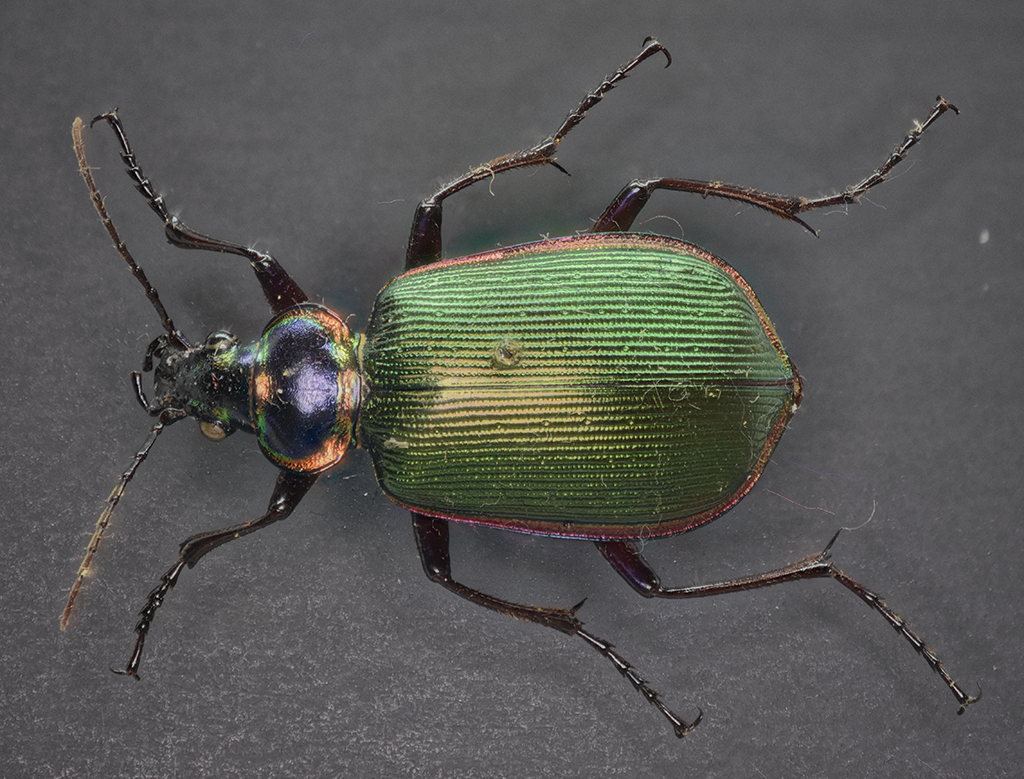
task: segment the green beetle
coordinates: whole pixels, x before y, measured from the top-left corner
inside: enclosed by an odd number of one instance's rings
[[[190,416],[213,441],[239,430],[255,433],[264,454],[281,469],[267,512],[254,521],[186,538],[176,562],[148,597],[136,629],[136,648],[123,673],[136,677],[151,620],[182,572],[216,547],[288,516],[319,476],[357,445],[369,450],[380,487],[397,503],[411,510],[420,559],[430,579],[478,605],[580,637],[609,660],[667,718],[680,738],[701,721],[679,719],[610,643],[587,632],[573,609],[514,604],[465,586],[451,576],[447,522],[468,522],[533,534],[592,540],[616,571],[643,596],[677,598],[704,596],[813,577],[834,577],[886,618],[948,684],[963,710],[977,698],[964,693],[931,650],[884,602],[828,561],[834,538],[821,553],[783,568],[729,581],[681,588],[664,587],[632,541],[688,531],[735,506],[757,481],[801,398],[801,380],[751,287],[727,263],[700,248],[671,238],[627,232],[653,192],[664,189],[742,201],[809,228],[797,215],[810,210],[850,204],[882,181],[940,115],[956,108],[941,98],[932,111],[869,177],[837,195],[814,199],[784,197],[716,182],[661,178],[629,182],[587,233],[443,261],[441,250],[442,202],[465,187],[511,169],[555,163],[557,145],[602,97],[645,59],[668,50],[649,38],[638,55],[591,91],[551,138],[473,169],[420,203],[413,220],[404,273],[379,292],[365,335],[351,334],[342,317],[313,303],[271,255],[195,232],[172,216],[137,163],[116,111],[99,116],[115,130],[127,171],[176,246],[242,255],[250,261],[274,316],[258,342],[243,347],[231,333],[216,332],[195,346],[176,329],[151,285],[118,236],[92,178],[76,119],[75,149],[95,206],[117,248],[153,303],[166,331],[148,348],[142,370],[155,372],[152,403],[134,373],[137,399],[158,422],[108,499],[61,619],[66,623],[111,513],[163,427]]]
[[[537,534],[606,540],[670,535],[709,521],[735,503],[757,480],[800,398],[800,381],[752,290],[727,264],[694,246],[658,236],[608,233],[555,239],[423,267],[396,278],[378,294],[361,354],[366,391],[357,427],[360,445],[370,451],[380,485],[392,500],[415,511]]]

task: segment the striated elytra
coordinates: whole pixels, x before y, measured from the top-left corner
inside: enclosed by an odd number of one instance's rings
[[[422,267],[394,279],[377,297],[362,350],[365,396],[357,427],[360,444],[370,451],[379,483],[391,499],[415,511],[537,534],[599,539],[663,536],[692,528],[720,514],[746,493],[760,474],[799,399],[799,380],[754,292],[727,264],[694,246],[659,236],[603,234],[556,239]]]
[[[653,192],[662,189],[741,201],[807,227],[799,215],[810,210],[851,204],[884,180],[935,120],[955,107],[942,99],[870,176],[838,194],[814,199],[787,197],[722,183],[665,177],[632,181],[614,198],[588,232],[449,260],[442,259],[442,203],[471,184],[517,168],[556,164],[555,151],[568,132],[643,60],[668,50],[650,38],[639,53],[587,95],[551,138],[473,169],[419,203],[406,252],[406,271],[380,291],[364,334],[352,333],[342,316],[314,303],[271,255],[194,231],[172,216],[139,166],[116,110],[99,116],[116,134],[128,175],[161,221],[172,245],[247,257],[274,316],[258,341],[245,345],[223,330],[194,345],[179,331],[110,220],[85,157],[81,119],[73,127],[75,153],[95,207],[116,248],[146,292],[166,331],[147,348],[142,372],[153,372],[152,401],[142,389],[141,372],[133,375],[136,398],[157,422],[107,501],[65,607],[60,626],[66,624],[116,504],[166,425],[191,416],[210,440],[219,441],[238,430],[254,433],[263,452],[280,470],[266,513],[249,522],[189,537],[140,612],[134,651],[122,673],[136,677],[151,620],[182,572],[218,546],[288,517],[317,479],[356,446],[369,450],[379,485],[392,500],[410,510],[420,558],[429,578],[477,605],[579,637],[607,658],[683,737],[702,719],[680,719],[611,644],[585,630],[576,610],[511,603],[459,583],[452,575],[448,540],[449,520],[541,535],[592,540],[617,573],[645,597],[684,598],[726,593],[808,578],[834,578],[886,618],[951,689],[962,711],[978,697],[965,694],[933,652],[882,599],[840,570],[829,559],[835,535],[822,552],[778,569],[726,581],[686,587],[664,587],[632,541],[680,533],[716,518],[740,500],[758,479],[801,398],[801,380],[753,291],[732,267],[701,248],[670,238],[628,232]]]

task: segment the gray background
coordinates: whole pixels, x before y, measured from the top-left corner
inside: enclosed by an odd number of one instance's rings
[[[667,3],[230,4],[8,3],[0,13],[2,221],[0,297],[4,541],[0,549],[0,776],[440,776],[983,777],[1019,775],[1022,760],[1021,611],[1021,159],[1023,11],[1019,3]],[[412,208],[444,178],[544,137],[601,77],[632,56],[649,33],[673,51],[673,67],[647,62],[567,139],[559,158],[573,178],[548,170],[512,174],[458,196],[446,211],[446,249],[453,255],[586,227],[624,183],[638,174],[711,178],[813,197],[865,176],[942,93],[963,109],[937,124],[892,181],[847,213],[810,215],[821,238],[741,206],[659,193],[641,228],[686,237],[728,259],[754,285],[806,380],[805,401],[756,490],[732,513],[700,531],[647,547],[667,583],[691,583],[760,570],[818,551],[837,527],[872,523],[839,539],[834,558],[911,620],[969,691],[982,687],[985,699],[959,718],[951,695],[903,641],[840,585],[821,581],[694,602],[643,602],[584,544],[457,527],[452,535],[458,576],[493,593],[530,602],[567,605],[588,597],[581,615],[596,634],[611,639],[682,715],[704,710],[705,722],[682,743],[607,663],[578,641],[476,609],[425,581],[405,514],[376,489],[366,456],[319,483],[290,521],[219,551],[185,576],[155,624],[139,684],[108,673],[128,658],[135,612],[187,534],[252,518],[264,509],[275,474],[246,435],[214,447],[186,422],[165,433],[128,492],[67,634],[56,621],[101,503],[150,425],[133,400],[127,378],[160,325],[92,213],[71,149],[70,122],[118,105],[145,168],[176,211],[196,228],[273,251],[309,294],[365,324],[375,292],[400,269]],[[180,326],[193,338],[224,326],[253,339],[268,313],[244,260],[174,251],[122,173],[111,134],[99,127],[85,140],[110,210]]]

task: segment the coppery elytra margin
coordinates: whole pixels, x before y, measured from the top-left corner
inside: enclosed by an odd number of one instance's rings
[[[851,204],[886,177],[937,118],[956,107],[942,99],[869,177],[836,195],[813,199],[785,197],[723,183],[671,178],[635,180],[625,186],[585,234],[540,241],[466,257],[442,260],[442,201],[474,183],[517,168],[557,164],[554,154],[563,139],[605,95],[648,57],[669,52],[649,38],[638,54],[589,93],[549,139],[471,170],[420,203],[415,213],[403,272],[378,294],[365,334],[352,334],[341,316],[314,303],[271,255],[195,232],[172,215],[138,164],[116,110],[97,116],[114,130],[128,175],[162,223],[172,245],[239,255],[249,259],[273,315],[258,341],[247,346],[220,330],[195,346],[178,330],[109,219],[85,156],[80,118],[73,124],[74,146],[83,176],[103,224],[156,310],[166,332],[148,345],[142,371],[154,373],[153,401],[146,398],[139,373],[132,373],[137,400],[157,422],[106,502],[62,616],[64,628],[105,529],[134,473],[165,426],[191,416],[210,440],[221,440],[238,429],[254,433],[264,454],[281,469],[267,511],[256,520],[189,537],[142,609],[134,651],[122,673],[135,677],[154,616],[183,571],[220,545],[288,517],[317,479],[356,446],[368,449],[381,490],[410,512],[421,561],[429,579],[479,606],[579,637],[610,661],[683,737],[702,719],[680,719],[612,645],[585,630],[575,608],[532,607],[502,600],[461,584],[451,576],[448,521],[473,523],[533,534],[591,540],[620,576],[644,597],[684,598],[720,594],[808,578],[833,577],[892,624],[952,690],[962,711],[978,698],[965,693],[923,641],[876,595],[838,569],[829,559],[838,532],[821,552],[782,568],[728,581],[678,588],[664,587],[632,541],[681,533],[717,518],[750,492],[801,399],[802,381],[753,291],[732,267],[703,249],[671,238],[627,232],[653,192],[662,189],[739,200],[811,229],[798,215],[811,210]]]

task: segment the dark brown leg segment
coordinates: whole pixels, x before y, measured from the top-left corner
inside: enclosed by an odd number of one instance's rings
[[[681,738],[693,729],[701,720],[701,713],[690,723],[681,719],[663,704],[659,696],[640,675],[638,671],[614,650],[613,645],[583,629],[583,624],[575,615],[583,602],[570,609],[526,606],[495,598],[457,582],[452,576],[449,549],[449,530],[447,520],[431,517],[413,512],[412,517],[416,540],[424,570],[429,578],[455,594],[475,604],[499,613],[551,628],[568,635],[578,636],[609,660],[616,668],[671,724],[677,736]]]
[[[178,561],[162,576],[160,584],[148,595],[146,604],[140,612],[140,619],[136,626],[136,643],[131,657],[124,670],[112,669],[117,673],[139,678],[138,671],[145,640],[156,612],[186,567],[193,568],[202,557],[222,544],[257,531],[288,517],[317,479],[317,475],[300,474],[281,470],[266,513],[259,519],[219,530],[193,535],[181,544]]]
[[[180,248],[205,250],[240,255],[249,260],[272,312],[276,314],[307,300],[307,296],[289,275],[271,255],[234,243],[213,238],[194,231],[169,213],[161,195],[157,195],[152,183],[140,168],[116,110],[95,117],[90,124],[104,119],[115,132],[121,148],[120,155],[135,186],[151,208],[164,223],[165,236],[171,244]]]
[[[551,165],[565,172],[555,161],[555,154],[561,141],[605,95],[627,76],[638,65],[656,53],[664,53],[670,65],[671,58],[667,50],[653,38],[647,38],[639,55],[621,67],[584,98],[574,111],[569,114],[555,134],[530,148],[502,156],[471,170],[420,203],[415,213],[407,250],[406,268],[409,269],[433,263],[441,259],[442,250],[441,231],[443,200],[478,181],[491,178],[499,173],[514,169],[542,165]]]
[[[796,215],[813,210],[856,203],[869,190],[886,180],[894,167],[904,159],[910,148],[917,144],[926,129],[948,110],[959,114],[959,110],[940,96],[926,121],[915,127],[893,151],[887,160],[868,177],[838,194],[814,199],[783,196],[723,183],[672,178],[659,178],[633,181],[626,185],[596,222],[591,232],[624,232],[628,230],[655,190],[661,189],[699,194],[703,197],[718,197],[743,202],[799,224],[811,232],[818,233]]]
[[[840,570],[830,559],[832,547],[839,535],[838,531],[822,552],[799,561],[783,568],[747,577],[716,583],[675,588],[663,588],[658,576],[631,542],[617,541],[596,542],[599,550],[612,566],[637,592],[646,597],[675,598],[703,597],[764,587],[791,581],[814,578],[833,578],[845,586],[886,619],[892,627],[906,639],[950,688],[960,705],[957,714],[962,714],[969,705],[982,696],[968,696],[950,676],[937,656],[898,615],[889,608],[883,599]]]

